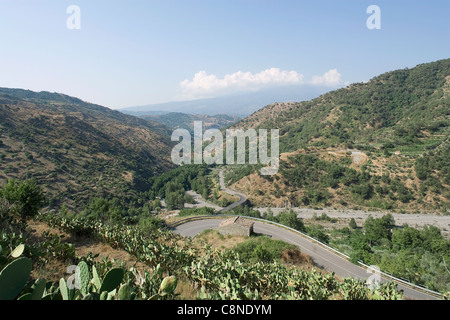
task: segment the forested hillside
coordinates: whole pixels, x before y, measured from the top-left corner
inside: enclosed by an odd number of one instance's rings
[[[237,123],[234,127],[280,129],[280,148],[283,153],[280,174],[263,180],[255,174],[250,176],[251,182],[241,180],[236,186],[251,193],[253,202],[260,205],[279,204],[349,207],[359,206],[363,207],[412,211],[428,210],[446,212],[449,208],[450,193],[449,189],[450,173],[448,163],[450,138],[450,58],[412,68],[385,73],[366,83],[353,84],[346,88],[331,92],[310,101],[271,105]],[[256,186],[251,191],[246,185]]]
[[[203,130],[214,129],[219,129],[231,125],[240,119],[240,118],[236,116],[221,114],[223,115],[213,115],[215,116],[201,114],[195,115],[183,113],[171,112],[171,113],[160,115],[147,115],[141,116],[141,118],[161,123],[171,128],[172,129],[176,129],[180,128],[188,130],[193,134],[194,124],[195,121],[201,121],[203,125]]]
[[[170,158],[171,142],[168,128],[158,123],[144,120],[117,112],[104,107],[84,102],[79,99],[56,93],[42,92],[38,93],[26,90],[2,88],[0,92],[0,184],[4,184],[8,178],[24,179],[35,178],[48,194],[50,208],[63,204],[73,207],[83,207],[94,197],[120,198],[122,203],[137,199],[139,193],[149,190],[148,179],[173,167]]]

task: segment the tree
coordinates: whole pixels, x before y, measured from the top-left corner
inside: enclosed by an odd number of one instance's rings
[[[392,235],[392,242],[394,250],[401,250],[421,247],[423,245],[423,241],[420,230],[407,226],[405,226],[401,229],[395,230]]]
[[[427,179],[431,174],[430,165],[428,161],[428,158],[420,158],[418,159],[417,159],[414,167],[416,174],[417,177],[422,181]]]
[[[357,228],[357,224],[354,218],[351,218],[351,219],[349,223],[349,227],[353,229],[356,229]]]
[[[291,209],[289,212],[282,212],[275,218],[277,218],[277,222],[284,225],[299,231],[304,232],[306,231],[306,229],[303,222],[301,218],[298,218],[297,214]]]
[[[372,251],[367,238],[362,232],[361,230],[357,229],[351,235],[349,240],[352,247],[351,261],[354,262],[360,261],[364,261],[366,262],[370,259]]]
[[[9,201],[4,198],[0,198],[0,221],[8,215],[11,209],[11,205],[10,205]]]
[[[38,212],[46,203],[46,199],[41,188],[36,183],[35,179],[30,179],[23,182],[19,182],[14,179],[9,179],[5,186],[0,191],[0,196],[8,201],[13,206],[12,211],[20,215],[23,222],[26,222],[26,218],[35,216]]]
[[[265,220],[274,221],[274,216],[273,212],[270,207],[264,212],[263,217]]]
[[[160,211],[162,206],[160,199],[156,198],[158,199],[153,200],[152,202],[152,206],[153,210],[158,211]]]
[[[380,240],[385,239],[391,240],[392,236],[392,229],[395,224],[395,220],[391,214],[387,214],[380,218],[376,218],[376,219],[371,216],[367,218],[364,224],[365,234],[367,238],[371,244],[380,242]]]
[[[167,193],[165,200],[166,206],[168,210],[173,210],[182,209],[184,206],[185,201],[184,203],[185,198],[184,196],[184,192],[180,191],[176,191],[178,192],[173,192]]]
[[[319,225],[311,225],[306,228],[307,234],[313,238],[314,238],[323,243],[328,244],[330,239],[330,237],[326,233],[323,226]]]
[[[372,197],[373,193],[373,188],[371,184],[369,183],[363,183],[361,184],[354,185],[351,187],[351,191],[352,193],[360,195],[363,199],[369,199]]]

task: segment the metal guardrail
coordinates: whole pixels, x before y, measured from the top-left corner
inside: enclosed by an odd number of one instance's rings
[[[351,262],[351,258],[347,255],[308,235],[302,232],[284,225],[271,221],[263,219],[253,217],[241,216],[241,217],[258,221],[265,223],[272,224],[277,226],[291,231],[296,233],[309,240],[313,243],[315,243],[321,246],[337,255],[342,257],[347,260]],[[395,282],[419,291],[425,292],[431,295],[442,299],[442,294],[431,290],[427,288],[413,284],[405,280],[400,279],[380,270],[376,270],[360,261],[357,263],[363,268],[367,270],[373,270],[384,276],[385,280],[391,280]],[[185,223],[191,221],[215,218],[225,218],[236,217],[234,216],[220,215],[220,210],[219,213],[213,216],[199,216],[186,218],[172,224],[167,228],[173,228],[177,226]],[[223,174],[223,170],[219,174],[219,184],[221,184],[221,188],[225,190],[227,189],[240,194],[244,194],[242,192],[229,188],[225,187],[224,179]]]
[[[376,270],[370,266],[367,265],[360,261],[358,261],[358,264],[362,267],[366,269],[375,271],[382,275],[386,278],[391,280],[396,283],[401,284],[415,290],[419,291],[426,292],[426,293],[441,299],[444,298],[442,294],[431,290],[427,288],[414,284],[402,279],[395,277],[394,276],[380,270]]]
[[[272,224],[290,231],[294,232],[307,239],[314,243],[318,244],[323,247],[339,256],[340,256],[349,261],[352,259],[347,255],[308,235],[302,232],[287,226],[271,221],[253,217],[241,216],[242,217],[248,219],[259,221],[263,223]],[[442,294],[423,287],[395,277],[385,272],[378,270],[376,270],[360,261],[357,263],[363,268],[367,270],[372,270],[377,272],[386,278],[384,280],[391,280],[395,282],[419,291],[426,292],[426,293],[436,297],[442,299]],[[185,223],[198,220],[229,218],[237,216],[225,215],[215,215],[211,216],[201,216],[189,217],[178,221],[166,227],[172,229],[176,227]]]
[[[222,217],[228,217],[226,216],[210,215],[212,216],[192,216],[175,222],[171,224],[166,226],[166,228],[171,229],[172,229],[182,224],[192,221],[199,220],[214,219],[218,219]]]

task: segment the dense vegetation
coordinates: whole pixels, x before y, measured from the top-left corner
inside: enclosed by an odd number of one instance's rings
[[[449,110],[450,98],[448,94],[448,81],[446,77],[450,74],[450,59],[420,65],[414,68],[394,71],[383,74],[366,83],[353,84],[347,88],[333,91],[311,101],[299,103],[296,107],[292,107],[279,113],[276,117],[272,117],[258,126],[262,128],[280,128],[281,144],[282,151],[293,151],[310,146],[329,146],[342,144],[353,145],[381,145],[391,143],[396,146],[437,146],[440,140],[446,140],[441,135],[449,135]],[[433,141],[421,139],[430,136],[437,140]],[[264,109],[259,112],[264,114]]]
[[[424,286],[435,291],[445,293],[450,291],[450,272],[447,266],[450,264],[450,240],[446,239],[438,228],[433,226],[427,226],[422,229],[413,228],[407,225],[400,228],[396,227],[392,215],[388,214],[380,218],[374,218],[370,216],[366,219],[362,228],[358,228],[354,219],[350,221],[349,227],[339,229],[327,230],[320,224],[306,223],[292,210],[285,210],[275,216],[270,208],[262,213],[247,207],[232,210],[231,214],[253,217],[279,223],[304,233],[324,243],[329,245],[350,256],[352,262],[356,263],[360,261],[368,265],[377,265],[382,271],[412,283]],[[258,249],[258,254],[254,251],[258,245],[258,239],[242,246],[237,251],[252,248],[252,250],[246,250],[245,258],[250,260],[259,257],[265,257],[272,260],[277,254],[271,247]],[[324,213],[320,216],[314,216],[313,221],[327,221],[335,224],[337,220],[331,218]]]
[[[184,205],[194,201],[185,191],[193,190],[206,199],[219,202],[219,188],[208,166],[184,166],[174,169],[168,158],[170,147],[169,130],[165,126],[129,116],[64,95],[11,89],[0,89],[0,219],[0,281],[17,280],[15,291],[6,297],[28,299],[124,299],[175,298],[176,279],[189,282],[197,289],[196,298],[209,299],[391,299],[400,297],[389,284],[374,292],[355,280],[338,281],[331,275],[326,276],[285,265],[276,259],[283,245],[261,239],[253,240],[233,250],[214,250],[209,247],[199,248],[163,229],[165,222],[157,217],[164,203],[168,210],[180,210],[180,216],[214,214],[212,209],[184,209]],[[226,178],[228,185],[245,180],[251,187],[250,202],[255,205],[257,197],[269,202],[278,198],[286,199],[293,206],[361,207],[415,211],[433,210],[447,215],[450,209],[449,126],[450,59],[413,68],[389,72],[363,84],[355,84],[307,102],[281,105],[257,113],[237,125],[280,129],[281,152],[294,152],[282,162],[278,176],[259,178],[259,183],[251,183],[259,166],[228,167]],[[391,216],[367,219],[361,230],[354,221],[346,228],[327,232],[319,225],[305,225],[292,210],[275,215],[269,210],[262,214],[248,207],[235,209],[231,214],[257,217],[282,224],[303,232],[350,255],[353,260],[378,265],[384,271],[441,292],[449,291],[450,244],[434,226],[418,230],[410,227],[394,228]],[[92,256],[76,257],[73,244],[47,232],[42,240],[36,241],[26,224],[31,218],[74,236],[91,238],[127,252],[148,266],[145,270],[130,269],[111,261],[97,261]],[[79,289],[68,289],[68,281],[47,282],[29,274],[52,259],[59,259],[65,265],[77,265]],[[37,214],[43,206],[56,210],[43,214]],[[354,161],[352,153],[356,149],[362,161]],[[258,189],[267,181],[271,189]],[[224,207],[228,200],[220,199]],[[328,219],[326,215],[315,219]]]
[[[293,251],[298,249],[296,246],[288,244],[282,241],[278,240],[274,240],[270,238],[261,236],[262,237],[254,237],[249,240],[239,244],[232,249],[237,253],[238,253],[242,261],[253,263],[262,261],[265,262],[272,262],[275,260],[280,260],[283,251],[291,250]]]
[[[192,190],[201,195],[204,199],[208,199],[212,188],[211,180],[206,176],[210,173],[210,169],[207,166],[185,165],[165,173],[149,180],[152,186],[149,192],[151,197],[156,197],[165,198],[166,206],[168,210],[182,209],[185,203],[190,203],[192,199],[185,195],[185,191]]]
[[[383,74],[366,83],[353,84],[346,88],[330,92],[310,101],[270,105],[233,126],[237,128],[278,128],[280,132],[280,152],[298,154],[281,161],[282,174],[275,176],[277,187],[269,191],[275,193],[275,198],[264,190],[257,189],[252,200],[262,206],[266,206],[277,198],[283,197],[294,205],[379,208],[418,212],[429,210],[444,213],[450,210],[449,168],[448,164],[450,128],[450,59],[420,65],[411,69],[397,70]],[[228,172],[229,181],[234,183],[254,172],[251,167],[237,169],[235,173]],[[266,201],[258,194],[268,196]],[[360,154],[355,159],[353,152]],[[347,157],[338,155],[346,152]]]
[[[15,218],[15,211],[10,207],[3,207],[1,216],[0,263],[0,295],[1,299],[65,300],[160,299],[175,298],[178,279],[186,279],[199,288],[196,298],[205,299],[400,299],[401,295],[392,284],[384,285],[373,291],[358,281],[347,279],[342,282],[336,280],[332,274],[322,275],[314,271],[306,271],[286,266],[276,261],[261,261],[248,263],[241,260],[238,252],[214,250],[209,247],[197,249],[187,240],[180,246],[180,238],[173,233],[159,229],[144,233],[139,228],[117,224],[106,225],[97,220],[74,217],[63,217],[50,213],[35,215],[36,219],[43,221],[53,229],[59,229],[73,235],[93,238],[128,252],[146,265],[145,270],[128,269],[116,262],[103,259],[100,263],[91,256],[83,257],[75,257],[73,247],[57,237],[45,242],[32,242],[29,237],[30,231]],[[53,282],[40,278],[30,278],[31,271],[38,264],[58,257],[70,265],[76,265],[74,278],[62,279],[58,282]]]
[[[149,189],[148,179],[173,167],[169,159],[171,146],[169,129],[160,124],[129,116],[113,110],[84,102],[76,98],[54,93],[43,92],[39,93],[25,90],[0,88],[0,182],[4,183],[9,178],[24,180],[34,178],[48,194],[48,204],[50,208],[60,208],[64,202],[68,208],[82,209],[92,199],[97,197],[111,199],[118,196],[127,204],[142,198],[142,193]]]
[[[335,229],[329,232],[329,244],[339,250],[349,255],[354,262],[361,261],[368,265],[377,265],[383,271],[413,283],[425,286],[430,289],[444,293],[450,291],[450,273],[447,266],[450,262],[450,241],[443,236],[438,228],[433,226],[426,226],[421,229],[414,228],[407,225],[400,227],[395,227],[392,215],[387,214],[379,218],[370,217],[364,221],[362,228],[358,228],[354,220],[350,223],[348,228]]]
[[[173,129],[177,129],[179,128],[188,130],[193,136],[194,127],[194,121],[201,121],[203,125],[203,130],[214,129],[219,129],[225,127],[234,123],[240,119],[240,118],[236,116],[226,115],[217,115],[213,116],[205,115],[195,115],[182,113],[172,112],[171,113],[160,115],[153,115],[141,116],[141,118],[158,122],[167,126]]]
[[[386,173],[380,176],[372,174],[367,170],[357,170],[352,168],[344,161],[326,161],[313,154],[307,154],[303,155],[297,155],[288,162],[282,162],[280,170],[286,185],[294,190],[304,190],[301,196],[291,196],[291,203],[295,206],[315,205],[321,203],[326,203],[332,196],[328,190],[330,188],[336,190],[340,188],[347,193],[346,199],[352,199],[351,203],[362,204],[366,203],[373,207],[377,207],[383,209],[392,209],[396,200],[406,204],[413,199],[413,190],[407,187],[399,177]]]

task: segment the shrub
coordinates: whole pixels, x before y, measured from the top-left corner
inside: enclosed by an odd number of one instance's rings
[[[289,212],[282,212],[278,215],[276,217],[276,222],[277,222],[284,225],[294,229],[302,232],[306,232],[306,229],[303,222],[301,218],[298,218],[297,214],[291,209]]]
[[[138,224],[140,231],[144,233],[145,234],[154,232],[159,229],[160,229],[165,226],[165,221],[155,216],[151,215],[152,216],[144,217],[140,218]]]
[[[196,208],[190,209],[184,208],[180,210],[179,215],[180,216],[184,217],[185,216],[192,216],[196,215],[203,216],[213,215],[215,214],[215,210],[212,208],[207,207],[203,207],[201,208]]]
[[[14,179],[9,179],[5,186],[0,191],[0,196],[8,201],[13,207],[12,211],[21,216],[23,222],[25,222],[27,218],[35,216],[38,212],[46,203],[46,199],[43,192],[34,179],[30,179],[23,182],[19,182]]]
[[[329,234],[326,234],[323,226],[319,225],[311,225],[306,228],[306,230],[307,234],[313,238],[314,238],[323,243],[328,244],[330,239],[328,235]]]
[[[234,251],[239,254],[239,256],[243,261],[248,262],[271,262],[275,260],[281,259],[281,253],[286,250],[299,250],[294,245],[288,244],[280,240],[274,240],[267,237],[257,237],[238,244],[233,250]]]

